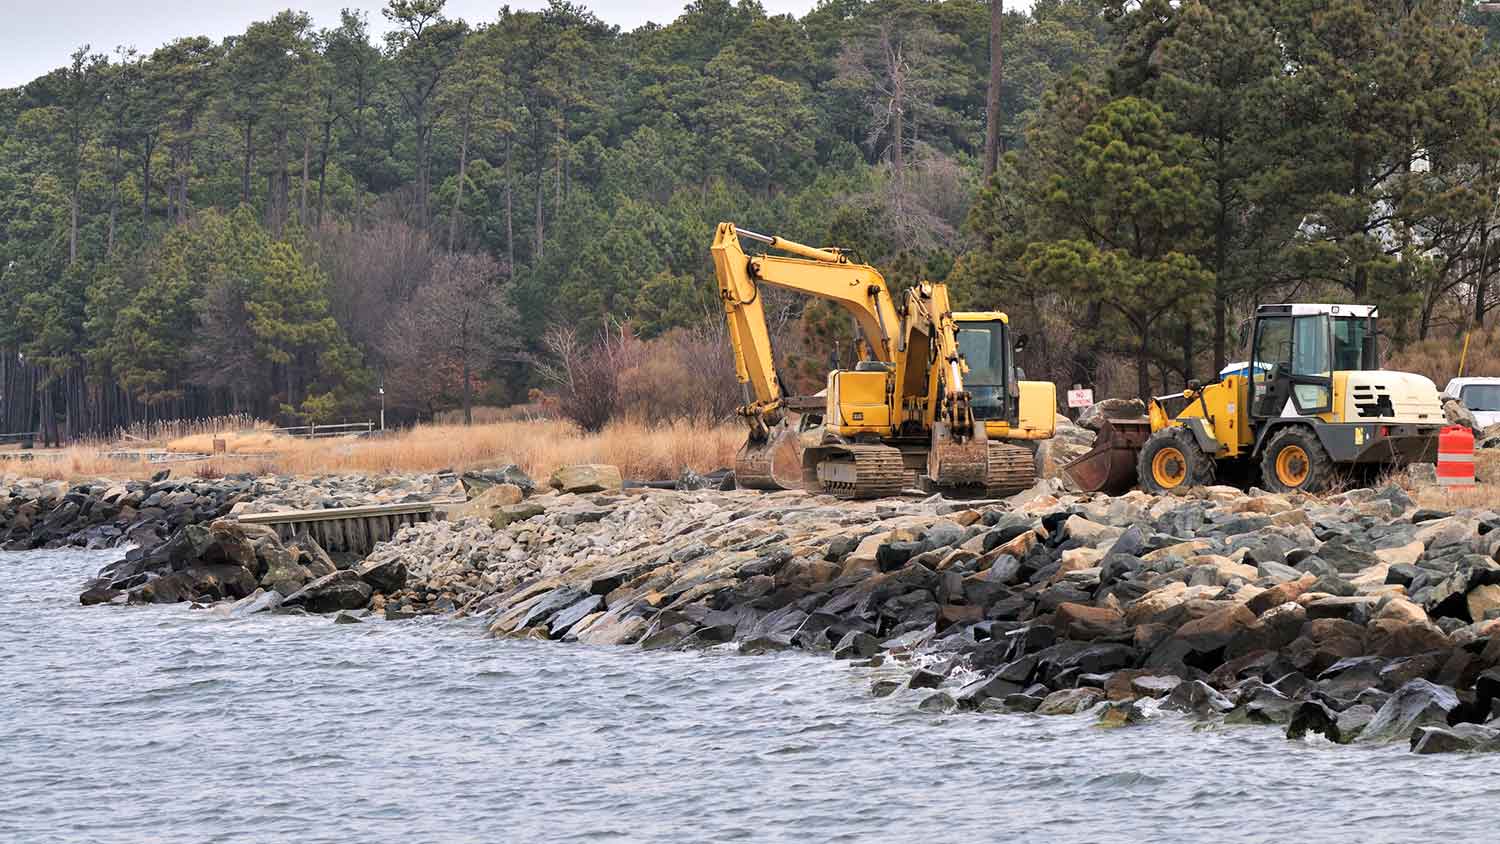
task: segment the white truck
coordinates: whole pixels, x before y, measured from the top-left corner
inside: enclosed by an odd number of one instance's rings
[[[1478,428],[1482,430],[1500,422],[1500,377],[1462,377],[1452,379],[1443,391],[1443,395],[1459,399],[1474,415]]]

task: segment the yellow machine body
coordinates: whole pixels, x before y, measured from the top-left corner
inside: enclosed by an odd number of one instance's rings
[[[1338,476],[1353,477],[1359,468],[1381,471],[1433,458],[1444,417],[1436,386],[1423,375],[1381,369],[1379,363],[1377,308],[1367,305],[1289,303],[1260,305],[1245,327],[1249,358],[1241,371],[1204,386],[1193,383],[1182,393],[1150,399],[1147,419],[1102,419],[1094,449],[1063,467],[1082,490],[1120,492],[1139,481],[1147,491],[1161,493],[1232,479],[1241,484],[1253,483],[1278,492],[1314,492],[1328,488]]]

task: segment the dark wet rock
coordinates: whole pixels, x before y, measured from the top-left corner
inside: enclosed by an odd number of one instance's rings
[[[1219,715],[1229,712],[1235,707],[1233,701],[1201,680],[1195,680],[1177,685],[1169,695],[1163,704],[1163,708],[1202,716]]]
[[[904,686],[902,683],[889,679],[878,679],[872,682],[871,689],[871,695],[878,698],[890,696]]]
[[[355,570],[359,577],[371,586],[373,590],[387,594],[397,592],[405,586],[408,576],[408,570],[404,562],[397,558],[373,559],[359,565]]]
[[[1413,730],[1410,739],[1410,752],[1420,754],[1488,752],[1500,751],[1500,729],[1471,723],[1460,723],[1450,727],[1434,726],[1421,726]]]
[[[589,615],[603,608],[603,599],[597,595],[588,595],[569,605],[552,616],[549,625],[549,635],[553,638],[561,638],[575,625]],[[731,638],[734,630],[733,626],[729,626],[726,634],[722,632],[719,637],[708,637],[707,640],[722,642]],[[699,633],[701,639],[705,631],[719,628],[707,628]]]
[[[673,649],[678,647],[697,629],[696,625],[688,621],[682,621],[653,631],[640,640],[639,646],[643,650]]]
[[[865,631],[851,630],[833,647],[833,654],[835,659],[858,659],[871,657],[880,650],[880,640]]]
[[[1035,712],[1043,702],[1043,698],[1034,695],[1023,693],[1018,693],[1005,696],[1002,700],[1003,708],[1008,711],[1019,712]]]
[[[1420,679],[1411,681],[1393,693],[1360,735],[1360,742],[1380,743],[1407,740],[1419,726],[1447,726],[1449,713],[1460,704],[1455,691]]]
[[[287,607],[301,607],[310,612],[322,613],[361,608],[368,604],[372,593],[370,587],[353,572],[344,569],[314,580],[286,597],[282,604]]]
[[[1257,680],[1249,680],[1234,690],[1239,702],[1235,709],[1225,718],[1227,723],[1248,723],[1281,725],[1289,723],[1299,703],[1285,696],[1271,686]]]
[[[574,587],[561,587],[546,594],[532,605],[519,623],[515,625],[516,629],[524,629],[547,623],[556,614],[569,607],[575,606],[589,595]]]
[[[101,584],[88,587],[80,595],[80,602],[84,605],[91,605],[110,602],[122,593],[118,590],[111,588],[106,584]]]
[[[274,590],[257,590],[257,592],[237,601],[228,608],[229,617],[237,618],[274,610],[281,606],[285,596]]]
[[[920,711],[944,713],[951,712],[958,708],[958,704],[955,698],[944,692],[937,692],[924,698],[918,705]]]
[[[945,678],[943,674],[925,669],[919,669],[913,673],[906,683],[907,687],[913,689],[933,689],[941,686]]]
[[[1353,699],[1363,690],[1373,688],[1379,685],[1381,671],[1386,661],[1377,657],[1356,657],[1339,661],[1317,676],[1315,685],[1319,691],[1334,698]]]
[[[1356,740],[1375,715],[1377,711],[1368,705],[1358,704],[1339,711],[1318,700],[1307,700],[1298,704],[1288,725],[1286,734],[1289,739],[1300,739],[1310,733],[1320,735],[1335,743],[1348,744]]]
[[[1023,684],[1007,679],[1000,671],[966,684],[954,695],[960,706],[967,709],[977,708],[982,702],[994,698],[1003,698],[1009,695],[1023,692],[1025,688]]]
[[[776,635],[760,635],[742,641],[739,646],[739,653],[746,655],[760,655],[788,650],[794,646],[790,638]]]

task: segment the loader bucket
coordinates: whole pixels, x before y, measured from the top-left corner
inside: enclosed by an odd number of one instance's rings
[[[1136,465],[1137,455],[1151,434],[1151,425],[1148,418],[1103,419],[1092,450],[1064,465],[1062,469],[1081,490],[1087,492],[1102,492],[1113,495],[1121,494],[1132,488],[1138,481]]]

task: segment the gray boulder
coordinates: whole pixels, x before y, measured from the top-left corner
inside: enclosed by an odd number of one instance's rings
[[[368,604],[373,590],[354,571],[341,570],[314,580],[295,592],[287,596],[283,602],[283,606],[302,607],[310,612],[323,613],[362,608]]]
[[[408,578],[408,569],[403,561],[395,557],[387,559],[372,559],[360,564],[355,570],[356,574],[375,591],[389,594],[398,591],[404,587]]]
[[[1460,704],[1453,689],[1417,678],[1405,684],[1393,693],[1360,735],[1359,741],[1363,743],[1385,743],[1409,739],[1417,728],[1425,726],[1447,727],[1448,714]]]
[[[1500,749],[1500,729],[1472,723],[1461,723],[1451,727],[1429,726],[1419,727],[1411,734],[1410,745],[1411,752],[1421,754],[1464,752],[1492,752]]]

